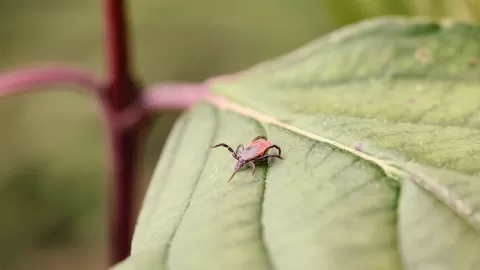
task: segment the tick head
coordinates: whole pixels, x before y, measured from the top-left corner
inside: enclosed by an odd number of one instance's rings
[[[244,160],[240,159],[239,159],[234,168],[234,172],[228,182],[230,182],[230,181],[239,170],[246,164]]]
[[[245,164],[244,160],[240,159],[239,159],[234,168],[235,173],[236,172],[240,170]]]

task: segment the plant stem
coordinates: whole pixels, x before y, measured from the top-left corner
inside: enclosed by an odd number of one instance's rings
[[[48,66],[44,65],[44,66],[33,67],[9,72],[4,74],[0,74],[0,98],[8,96],[15,95],[26,92],[35,91],[34,86],[39,86],[44,84],[63,83],[68,83],[79,87],[78,90],[98,94],[98,92],[102,86],[99,81],[92,75],[82,70],[68,66],[52,65]]]
[[[204,83],[177,83],[173,82],[171,83],[163,83],[151,86],[143,95],[142,100],[143,107],[147,110],[149,114],[154,114],[159,112],[184,110],[184,109],[188,108],[197,102],[211,95],[208,89],[208,85]]]
[[[127,40],[128,36],[126,24],[125,7],[124,0],[105,0],[106,7],[107,39],[107,48],[108,65],[107,69],[108,75],[108,80],[112,87],[108,88],[109,101],[112,102],[115,109],[122,109],[130,104],[132,100],[132,97],[136,97],[138,94],[138,89],[131,87],[131,76],[129,68],[128,48],[128,44]]]
[[[157,87],[150,93],[142,92],[139,87],[134,81],[129,67],[128,48],[127,43],[128,37],[124,4],[124,0],[104,0],[106,19],[106,30],[108,81],[104,86],[89,74],[82,71],[67,67],[40,67],[12,72],[0,76],[0,98],[32,90],[31,87],[46,83],[65,82],[83,86],[82,90],[92,91],[99,100],[107,123],[109,134],[113,169],[109,205],[110,220],[109,241],[110,256],[109,261],[111,266],[125,259],[130,253],[130,245],[133,232],[133,205],[134,183],[136,176],[136,168],[140,146],[149,116],[157,112],[168,110],[180,110],[188,107],[199,100],[209,97],[208,87],[211,82],[218,79],[230,78],[232,75],[215,78],[204,83],[194,84],[183,83],[177,84],[164,84]]]
[[[129,129],[111,127],[110,140],[112,153],[113,165],[114,170],[110,201],[110,229],[109,233],[110,243],[110,264],[112,265],[124,260],[130,253],[130,246],[133,229],[133,208],[134,180],[136,176],[136,166],[137,162],[140,133],[137,127]]]
[[[134,83],[129,69],[128,46],[128,36],[125,12],[125,0],[105,0],[107,46],[108,60],[108,83],[103,96],[103,101],[107,109],[107,119],[110,129],[112,158],[114,171],[110,204],[110,227],[109,234],[110,256],[110,264],[118,263],[127,257],[130,252],[130,246],[133,229],[133,210],[132,212],[134,182],[136,175],[137,151],[139,147],[140,134],[143,129],[143,120],[146,114],[141,106],[137,106],[141,92],[138,86]]]

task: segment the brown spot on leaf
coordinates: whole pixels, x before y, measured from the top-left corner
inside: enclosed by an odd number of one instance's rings
[[[477,66],[478,63],[478,59],[476,58],[470,58],[468,62],[468,64],[470,67],[474,67]]]
[[[416,59],[423,63],[424,64],[430,61],[431,57],[429,50],[425,48],[418,48],[415,53]]]

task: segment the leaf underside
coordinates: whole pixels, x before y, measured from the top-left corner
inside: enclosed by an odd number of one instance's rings
[[[480,61],[480,27],[458,24],[442,25],[427,21],[398,18],[387,18],[363,22],[325,36],[286,56],[252,68],[234,81],[216,85],[213,91],[227,100],[215,99],[198,105],[179,119],[164,150],[148,190],[135,232],[131,256],[114,269],[303,269],[350,269],[354,270],[397,269],[480,269]],[[235,161],[226,149],[209,149],[212,144],[224,142],[235,148],[239,144],[247,144],[258,135],[265,135],[271,141],[281,147],[284,160],[273,160],[267,165],[258,165],[255,175],[248,169],[242,170],[228,183]]]

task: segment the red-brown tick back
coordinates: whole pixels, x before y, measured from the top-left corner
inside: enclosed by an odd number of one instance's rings
[[[231,152],[233,157],[237,160],[237,162],[234,168],[234,172],[228,182],[232,179],[235,174],[243,167],[248,164],[253,170],[252,175],[254,175],[256,167],[254,162],[263,160],[271,158],[278,158],[283,159],[281,156],[281,148],[267,140],[267,138],[263,136],[257,136],[251,143],[245,147],[241,143],[237,148],[235,152],[228,144],[221,143],[211,147],[211,148],[215,148],[221,146],[227,148]],[[274,154],[268,154],[268,151],[274,148],[278,150],[278,155]]]

